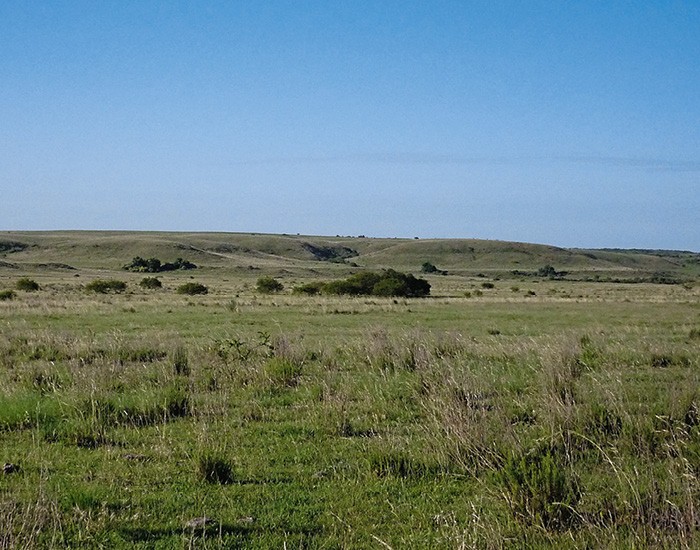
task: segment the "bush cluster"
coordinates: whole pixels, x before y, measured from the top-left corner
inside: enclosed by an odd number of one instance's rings
[[[38,283],[32,279],[25,277],[19,279],[16,283],[16,289],[19,290],[29,292],[38,291],[40,287]]]
[[[111,279],[110,280],[100,279],[96,279],[88,283],[85,287],[87,291],[105,294],[111,292],[116,293],[120,293],[125,291],[127,284],[123,281]]]
[[[0,301],[10,300],[14,298],[16,293],[12,290],[3,290],[1,291],[0,292]]]
[[[157,289],[162,288],[162,282],[158,278],[152,277],[146,277],[141,280],[139,284],[142,288],[147,289]]]
[[[170,262],[162,263],[160,259],[156,258],[145,259],[138,256],[133,258],[132,262],[123,266],[124,270],[147,273],[156,273],[168,271],[196,269],[197,265],[181,258],[177,258],[174,262]]]
[[[203,295],[208,293],[208,289],[205,285],[198,283],[193,282],[189,282],[182,285],[178,287],[176,291],[178,294],[193,295]]]
[[[367,271],[360,272],[345,279],[323,283],[315,282],[299,286],[294,289],[294,293],[312,295],[322,293],[329,294],[359,296],[364,295],[402,297],[423,297],[429,295],[431,286],[426,280],[415,277],[411,274],[400,273],[391,268],[380,273]]]
[[[268,294],[276,293],[282,291],[284,288],[283,284],[272,277],[268,276],[258,278],[256,285],[256,290],[261,293]]]

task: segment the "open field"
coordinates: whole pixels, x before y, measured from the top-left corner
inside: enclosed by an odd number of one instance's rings
[[[515,243],[203,234],[8,232],[0,234],[0,290],[14,293],[0,302],[0,462],[9,466],[0,476],[0,547],[321,548],[700,547],[700,265],[697,254],[641,251],[575,251]],[[290,289],[305,282],[343,277],[362,268],[398,268],[428,279],[432,296],[423,299],[295,295]],[[191,260],[198,269],[157,273],[164,287],[148,291],[138,284],[147,275],[119,269],[136,256]],[[123,293],[90,293],[85,288],[94,279],[117,279],[128,283]],[[261,275],[277,276],[286,289],[266,296],[255,289]],[[188,281],[207,285],[207,295],[180,295],[175,290]],[[565,276],[541,277],[535,272],[548,264]],[[38,282],[38,291],[16,289],[21,278]],[[448,274],[420,274],[426,260]]]

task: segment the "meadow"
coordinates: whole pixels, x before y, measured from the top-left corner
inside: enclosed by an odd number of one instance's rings
[[[700,286],[686,264],[679,267],[684,283],[620,282],[589,276],[598,268],[554,255],[584,277],[552,278],[513,274],[513,250],[460,271],[459,255],[475,253],[475,243],[396,255],[398,269],[410,267],[433,285],[429,298],[401,298],[293,295],[291,289],[304,282],[331,279],[364,267],[391,266],[383,244],[368,239],[359,255],[331,263],[280,251],[240,244],[207,257],[199,245],[179,253],[201,266],[195,270],[157,274],[163,288],[147,289],[138,285],[145,275],[119,269],[137,254],[176,258],[163,243],[97,251],[80,238],[67,254],[72,236],[50,235],[65,246],[8,251],[0,268],[0,288],[13,294],[0,302],[0,464],[0,548],[69,547],[140,548],[661,548],[700,548]],[[123,293],[89,292],[86,286],[97,278],[126,281]],[[281,292],[263,295],[255,287],[260,275],[273,275],[285,285]],[[203,283],[209,293],[191,296],[175,292],[185,282]],[[421,259],[449,268],[447,275],[418,273]],[[34,280],[40,288],[20,290],[20,279]],[[407,240],[396,244],[405,252],[420,245]],[[551,256],[537,257],[524,269],[532,269]],[[643,282],[646,271],[629,275]]]

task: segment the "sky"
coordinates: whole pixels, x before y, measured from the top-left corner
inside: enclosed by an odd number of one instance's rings
[[[0,2],[0,230],[106,229],[110,230],[216,231],[424,238],[482,238],[586,248],[652,248],[700,251],[700,1],[480,1],[300,0],[161,2],[143,0],[59,1],[48,2]]]

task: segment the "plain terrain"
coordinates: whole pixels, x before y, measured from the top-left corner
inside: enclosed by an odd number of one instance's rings
[[[0,497],[0,547],[192,547],[307,548],[700,547],[700,254],[670,251],[571,250],[541,245],[470,240],[417,240],[241,234],[89,232],[0,232],[0,364]],[[431,297],[420,299],[297,295],[292,288],[304,283],[341,278],[363,269],[390,268],[426,278],[432,285]],[[135,257],[194,261],[198,269],[151,274],[122,270]],[[86,290],[94,279],[126,281],[125,292],[101,294]],[[255,287],[261,276],[275,276],[285,287],[280,293],[262,294]],[[181,295],[175,291],[188,281],[206,285],[207,295]],[[138,284],[146,277],[158,277],[163,288],[148,290]],[[38,291],[17,288],[23,278],[38,283]],[[422,274],[426,261],[440,271]]]

